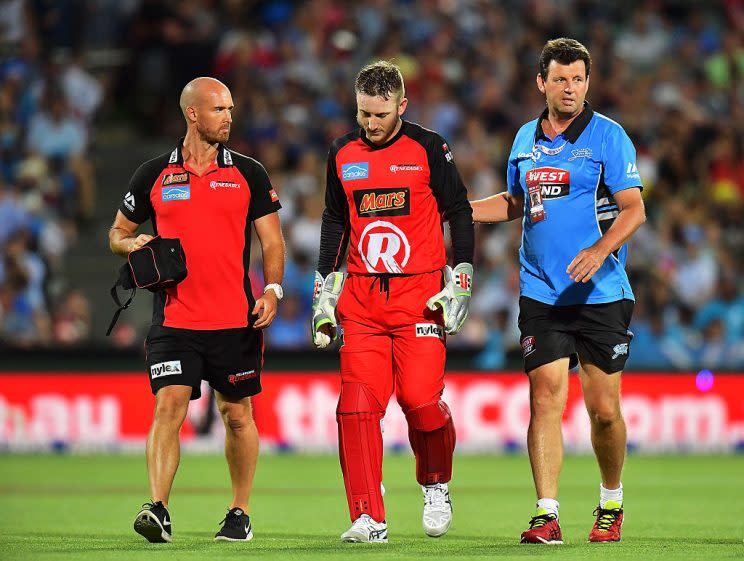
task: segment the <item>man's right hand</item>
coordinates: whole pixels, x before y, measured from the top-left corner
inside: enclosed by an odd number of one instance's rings
[[[130,253],[141,248],[154,238],[154,236],[147,234],[140,234],[135,238],[130,238],[131,242],[129,253]]]
[[[324,279],[320,273],[316,271],[315,276],[312,311],[312,321],[311,326],[313,343],[318,348],[324,348],[337,338],[337,324],[335,312],[345,279],[345,274],[340,272],[332,272]]]

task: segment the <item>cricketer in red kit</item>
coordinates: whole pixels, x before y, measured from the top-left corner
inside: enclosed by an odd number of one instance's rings
[[[427,535],[437,537],[447,532],[453,516],[447,483],[451,480],[455,432],[449,408],[441,398],[444,387],[445,333],[457,333],[465,320],[471,292],[474,232],[468,196],[446,141],[437,133],[401,119],[407,105],[402,77],[397,66],[387,62],[376,62],[362,69],[356,79],[357,118],[360,128],[334,141],[328,156],[326,199],[313,307],[313,340],[317,347],[326,347],[336,336],[336,322],[342,326],[344,343],[340,351],[341,388],[337,411],[340,459],[353,526],[340,537],[347,542],[386,542],[387,536],[382,484],[382,445],[381,422],[393,390],[409,425],[409,437],[416,459],[416,477],[424,492],[423,526]],[[454,253],[455,269],[447,265],[442,222],[449,221]],[[338,272],[348,248],[347,274]]]

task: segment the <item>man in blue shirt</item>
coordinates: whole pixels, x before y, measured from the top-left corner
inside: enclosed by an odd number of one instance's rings
[[[624,267],[628,250],[624,244],[646,218],[640,192],[642,188],[633,145],[620,125],[593,110],[585,100],[588,88],[591,59],[586,47],[574,40],[564,38],[548,41],[540,55],[537,88],[545,95],[547,107],[538,119],[528,122],[518,131],[509,157],[506,192],[471,202],[475,222],[497,222],[522,218],[523,230],[520,252],[520,328],[525,370],[530,380],[531,419],[528,434],[528,448],[537,495],[537,511],[521,538],[522,543],[563,543],[558,518],[558,481],[563,455],[561,421],[567,398],[569,369],[577,365],[591,424],[591,439],[601,472],[600,499],[589,541],[619,541],[623,516],[621,475],[626,445],[626,430],[620,407],[620,375],[627,360],[632,333],[628,330],[635,301]]]

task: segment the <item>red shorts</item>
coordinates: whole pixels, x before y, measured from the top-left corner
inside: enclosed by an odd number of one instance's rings
[[[336,310],[344,333],[344,344],[340,350],[341,376],[342,383],[354,382],[364,384],[370,388],[384,410],[393,391],[404,411],[440,399],[444,386],[445,346],[446,340],[441,311],[433,312],[426,307],[426,301],[443,288],[441,271],[404,277],[388,277],[389,290],[385,290],[385,278],[365,275],[348,275]]]

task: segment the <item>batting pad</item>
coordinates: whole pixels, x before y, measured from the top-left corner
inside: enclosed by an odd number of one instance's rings
[[[337,410],[337,417],[339,436],[339,454],[351,519],[355,520],[362,514],[367,514],[378,522],[386,520],[381,490],[383,444],[380,424],[384,411],[366,385],[355,383],[342,383]]]

